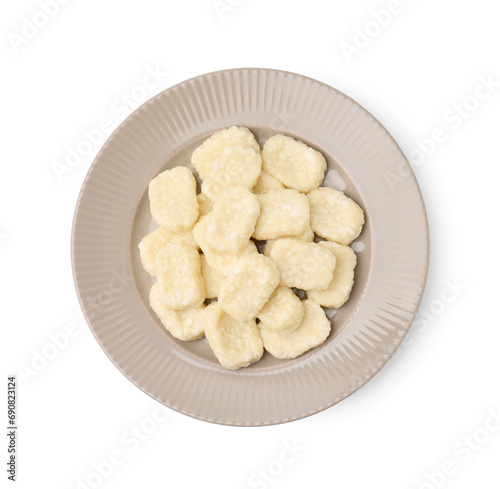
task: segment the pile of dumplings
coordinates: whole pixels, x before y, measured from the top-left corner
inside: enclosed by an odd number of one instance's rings
[[[201,192],[197,194],[197,181],[190,168],[179,166],[162,172],[149,183],[149,198],[152,217],[159,227],[140,241],[139,248],[143,268],[156,279],[150,291],[149,303],[165,328],[178,340],[191,341],[206,337],[222,367],[235,370],[257,362],[266,350],[277,359],[292,359],[323,343],[330,334],[331,324],[323,308],[340,308],[348,299],[353,286],[356,255],[349,245],[360,233],[365,220],[363,210],[342,192],[330,187],[321,187],[327,166],[322,154],[298,140],[279,134],[268,139],[262,148],[248,128],[234,126],[215,133],[193,152],[191,162],[201,182]]]

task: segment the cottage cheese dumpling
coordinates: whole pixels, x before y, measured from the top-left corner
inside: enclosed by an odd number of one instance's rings
[[[196,194],[196,181],[191,171],[185,167],[179,166],[172,169],[162,172],[149,183],[149,196],[151,213],[154,220],[158,223],[160,227],[172,232],[181,232],[191,229],[198,218],[199,214],[198,200]]]
[[[214,205],[213,211],[208,215],[204,217],[207,221],[206,236],[211,247],[217,251],[229,254],[238,254],[247,244],[254,231],[255,227],[260,211],[260,206],[259,199],[251,191],[244,187],[240,186],[233,187],[229,187],[221,191]]]
[[[318,187],[322,183],[327,165],[323,155],[302,142],[286,136],[279,134],[267,140],[262,150],[263,170],[271,175],[287,187],[295,189],[301,192],[308,192]]]
[[[253,237],[260,240],[274,239],[287,236],[294,236],[299,235],[307,230],[310,221],[309,212],[309,204],[306,196],[293,189],[282,189],[284,190],[271,191],[258,195],[261,211],[255,227]]]
[[[310,290],[315,289],[320,290],[328,287],[333,277],[333,272],[335,268],[335,256],[330,251],[316,243],[303,241],[298,239],[290,238],[276,240],[269,249],[266,247],[264,254],[268,256],[276,265],[280,273],[281,279],[281,285],[289,287],[294,287],[305,290]]]
[[[323,306],[331,308],[339,308],[348,300],[354,283],[354,271],[357,261],[356,255],[350,247],[327,241],[322,241],[317,244],[330,250],[336,256],[336,264],[332,280],[326,289],[308,292],[308,298]]]
[[[341,192],[333,188],[325,187],[311,191],[307,196],[310,204],[311,226],[314,232],[320,236],[328,240],[337,242],[344,245],[350,244],[361,232],[364,222],[364,212],[356,203]]]
[[[208,264],[205,254],[200,255],[201,262],[201,266],[202,274],[204,281],[205,285],[206,297],[208,299],[213,299],[219,297],[220,289],[225,277],[219,273],[213,268]]]
[[[200,256],[196,248],[188,245],[178,244],[170,244],[162,248],[158,253],[156,259],[156,266],[160,297],[164,305],[170,309],[181,310],[200,306],[205,301],[205,288],[201,271],[201,265]]]
[[[200,218],[205,215],[209,213],[213,210],[213,203],[205,194],[201,193],[197,195],[197,198],[199,206],[199,216]]]
[[[214,163],[221,155],[224,150],[229,146],[242,146],[253,149],[258,153],[260,150],[260,146],[253,135],[248,128],[232,126],[232,127],[216,132],[194,151],[192,155],[191,161],[201,180],[205,179],[211,171]]]
[[[288,334],[294,331],[301,324],[304,314],[303,306],[300,300],[289,287],[278,286],[268,300],[257,316],[261,322],[261,326],[269,330],[277,333]]]
[[[151,276],[156,276],[156,266],[155,262],[158,251],[166,245],[169,244],[186,244],[195,247],[197,247],[193,234],[191,230],[176,233],[165,230],[161,228],[156,229],[156,230],[144,237],[138,245],[140,252],[141,261],[144,268]]]
[[[266,244],[264,249],[264,253],[267,257],[268,256],[266,250],[265,252],[266,248],[269,251],[273,243],[275,242],[279,239],[289,238],[293,238],[298,239],[304,241],[313,242],[314,240],[314,234],[312,230],[309,225],[308,225],[305,231],[302,233],[298,235],[294,236],[283,236],[279,238],[266,240]]]
[[[242,250],[238,254],[232,255],[221,253],[211,248],[206,248],[204,254],[209,265],[219,274],[224,277],[228,276],[234,266],[242,256],[249,254],[258,254],[257,248],[254,242],[248,241]]]
[[[200,307],[187,309],[180,311],[167,308],[162,301],[159,290],[159,283],[155,282],[151,289],[149,298],[151,307],[161,321],[164,327],[176,338],[183,341],[191,341],[199,339],[204,336],[204,327],[203,314],[206,306],[203,303]]]
[[[292,359],[321,344],[326,340],[330,333],[331,329],[331,324],[321,306],[310,300],[303,300],[304,316],[302,321],[298,328],[289,334],[282,334],[274,332],[260,324],[261,335],[265,349],[275,357],[281,359]]]
[[[260,153],[251,148],[247,148],[243,146],[230,146],[225,148],[220,156],[213,164],[209,173],[203,181],[202,186],[202,192],[214,203],[222,189],[232,186],[240,185],[249,189],[253,188],[257,181],[261,171],[262,161]]]
[[[264,171],[261,171],[260,175],[252,191],[256,194],[260,194],[268,192],[274,190],[281,190],[285,188],[283,184],[278,180],[268,173]]]
[[[213,249],[207,236],[208,216],[203,216],[196,224],[193,229],[193,234],[197,243],[202,250],[209,266],[215,270],[216,272],[225,277],[229,274],[234,265],[242,255],[252,253],[258,253],[255,243],[252,241],[248,240],[241,251],[233,256]]]
[[[211,348],[222,366],[229,369],[235,370],[249,365],[258,361],[263,356],[263,343],[257,326],[255,320],[245,321],[239,321],[226,314],[221,307],[219,303],[214,302],[205,309],[204,320],[205,333]]]
[[[226,313],[232,317],[240,321],[246,321],[254,319],[267,301],[279,283],[280,279],[277,268],[271,260],[260,254],[255,254],[251,253],[240,257],[233,267],[231,271],[222,284],[219,296],[219,303]]]

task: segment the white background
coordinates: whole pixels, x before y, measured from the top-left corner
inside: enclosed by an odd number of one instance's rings
[[[401,0],[399,6],[387,0],[330,1],[324,0],[221,0],[218,11],[211,0],[181,1],[69,0],[41,27],[30,28],[26,21],[46,22],[38,1],[3,2],[1,16],[1,126],[0,231],[3,404],[8,373],[18,375],[18,487],[55,489],[84,487],[126,488],[142,487],[273,488],[331,487],[385,489],[500,487],[500,420],[494,422],[490,412],[500,418],[500,372],[498,304],[498,247],[500,86],[498,4],[492,0]],[[107,121],[114,128],[143,101],[171,85],[198,74],[231,67],[267,67],[293,71],[324,81],[356,99],[386,126],[413,162],[429,214],[432,247],[429,279],[419,319],[396,356],[378,376],[350,398],[320,414],[289,424],[260,428],[233,428],[204,423],[167,410],[168,419],[157,403],[131,384],[105,356],[79,313],[70,264],[70,231],[75,203],[82,181],[101,143],[85,144],[85,131],[94,131]],[[88,154],[57,178],[69,148],[84,148]],[[161,72],[154,87],[140,88],[149,69]],[[414,152],[441,127],[438,144],[426,144],[427,155]],[[4,486],[7,436],[0,445]],[[392,8],[390,19],[374,21],[374,13]],[[480,87],[481,79],[490,79],[489,91]],[[371,36],[365,40],[359,32],[367,28]],[[110,457],[121,465],[101,464]],[[6,423],[6,409],[2,406],[2,423]],[[73,327],[71,338],[63,331]]]

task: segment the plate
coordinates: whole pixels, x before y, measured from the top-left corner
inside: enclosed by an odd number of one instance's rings
[[[153,398],[176,411],[209,422],[241,426],[269,425],[291,421],[317,413],[344,399],[373,377],[385,364],[403,340],[417,312],[426,281],[429,249],[428,227],[423,199],[409,163],[392,137],[372,115],[346,95],[318,81],[297,74],[269,69],[233,69],[203,75],[175,85],[149,100],[125,120],[106,142],[87,173],[76,207],[72,235],[73,274],[79,299],[89,326],[105,353],[127,378]],[[184,343],[173,338],[163,327],[149,306],[148,295],[152,280],[141,267],[137,244],[153,227],[148,207],[147,188],[151,179],[161,171],[179,165],[189,165],[192,151],[215,131],[234,125],[249,127],[261,143],[277,132],[292,136],[322,152],[328,163],[325,184],[342,190],[364,208],[367,220],[363,232],[353,245],[358,257],[354,289],[348,302],[337,311],[327,310],[332,320],[332,333],[324,344],[293,360],[276,360],[267,353],[259,363],[235,372],[220,367],[206,340]]]

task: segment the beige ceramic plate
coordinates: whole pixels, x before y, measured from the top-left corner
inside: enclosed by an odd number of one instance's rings
[[[162,403],[178,411],[203,420],[230,425],[264,425],[291,421],[319,412],[346,398],[378,372],[397,348],[410,327],[422,296],[428,267],[428,228],[423,200],[410,166],[394,140],[374,117],[347,96],[318,81],[295,74],[267,69],[235,69],[198,76],[158,94],[133,113],[111,136],[98,155],[85,180],[76,209],[72,239],[72,257],[75,282],[82,308],[95,337],[114,364],[138,387]],[[339,188],[363,207],[368,221],[354,246],[358,256],[355,287],[349,301],[332,316],[332,332],[326,343],[294,360],[276,360],[267,353],[259,363],[233,373],[218,364],[205,339],[190,343],[177,341],[165,331],[147,302],[152,280],[141,267],[137,244],[152,227],[146,188],[155,174],[177,165],[189,165],[191,151],[215,131],[233,125],[248,126],[261,142],[273,134],[283,133],[301,140],[324,153],[329,165],[325,184]]]

